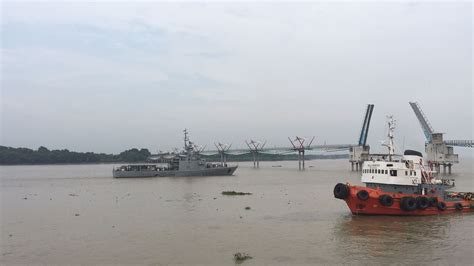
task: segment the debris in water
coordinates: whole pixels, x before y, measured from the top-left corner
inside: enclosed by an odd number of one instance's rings
[[[234,254],[234,259],[237,263],[241,263],[246,260],[248,259],[252,259],[252,258],[249,254],[238,252]]]
[[[25,197],[22,199],[26,200],[29,198]]]
[[[75,216],[80,216],[80,214],[76,213]]]
[[[248,206],[244,208],[246,209],[244,210],[250,210],[252,208]]]
[[[252,195],[252,193],[244,192],[228,191],[223,191],[222,194],[223,195],[235,196],[236,195]]]
[[[72,193],[71,194],[70,192],[69,196],[74,196],[72,197],[77,196],[79,195]]]

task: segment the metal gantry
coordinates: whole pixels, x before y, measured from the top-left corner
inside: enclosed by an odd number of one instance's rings
[[[364,118],[363,123],[359,137],[358,145],[354,145],[349,148],[349,161],[351,164],[351,170],[354,171],[354,165],[356,171],[361,170],[363,162],[369,160],[370,146],[367,145],[367,141],[370,124],[374,108],[374,104],[368,104],[367,107]]]
[[[368,104],[367,107],[366,113],[365,113],[363,125],[361,131],[359,138],[359,143],[358,141],[359,146],[365,146],[367,142],[367,140],[370,124],[373,111],[374,107],[374,104]]]
[[[409,102],[409,103],[413,110],[421,126],[427,142],[430,143],[432,140],[432,136],[434,132],[433,128],[429,122],[426,116],[417,102]]]
[[[454,154],[453,150],[453,146],[468,147],[473,147],[473,140],[444,140],[443,133],[437,133],[433,128],[429,122],[426,116],[423,112],[420,106],[417,102],[411,102],[409,103],[413,110],[422,128],[426,141],[425,146],[425,150],[428,161],[434,166],[437,172],[441,172],[440,171],[441,166],[443,166],[443,172],[446,172],[446,168],[448,168],[449,175],[451,172],[451,168],[453,164],[459,162],[458,154]]]
[[[462,147],[470,147],[470,148],[474,147],[474,141],[472,140],[445,140],[444,142],[446,145]]]

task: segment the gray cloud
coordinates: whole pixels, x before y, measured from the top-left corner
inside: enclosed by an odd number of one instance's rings
[[[447,132],[447,138],[472,138],[472,16],[470,3],[421,3],[416,5],[401,3],[367,3],[280,3],[215,3],[203,4],[167,3],[123,4],[97,3],[5,3],[2,23],[2,132],[1,145],[36,147],[41,145],[83,151],[116,152],[132,146],[167,149],[181,145],[181,130],[187,126],[198,143],[209,144],[216,140],[240,143],[247,137],[264,138],[272,145],[287,145],[286,137],[292,135],[315,135],[317,143],[356,143],[366,103],[374,103],[376,107],[369,138],[370,144],[375,147],[384,136],[385,114],[393,114],[398,118],[398,145],[423,149],[423,134],[407,102],[418,100],[437,131]]]

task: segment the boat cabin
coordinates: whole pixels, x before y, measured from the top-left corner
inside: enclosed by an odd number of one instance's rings
[[[420,184],[426,182],[430,174],[425,169],[423,165],[423,158],[421,153],[415,151],[407,150],[403,156],[395,155],[390,156],[390,160],[385,159],[387,155],[373,155],[371,160],[364,162],[362,169],[362,176],[361,181],[369,186],[382,184],[400,186],[416,187]]]

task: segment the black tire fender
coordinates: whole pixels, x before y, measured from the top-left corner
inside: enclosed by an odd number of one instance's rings
[[[356,193],[358,194],[356,194],[358,199],[364,201],[366,201],[369,197],[369,193],[365,190],[361,190]]]
[[[350,190],[348,186],[345,184],[339,183],[334,187],[333,194],[334,192],[334,197],[340,199],[345,199],[349,196]]]
[[[446,209],[447,207],[445,202],[438,202],[437,204],[437,208],[441,211],[447,210]]]
[[[381,204],[382,205],[388,207],[392,206],[394,201],[393,199],[394,198],[389,195],[383,195],[379,196],[379,201]]]
[[[420,196],[421,197],[417,197],[416,200],[417,208],[421,210],[423,210],[429,207],[430,203],[428,198]]]
[[[412,211],[416,210],[417,206],[415,198],[411,197],[402,197],[400,201],[400,208],[403,210],[408,211]]]
[[[436,198],[438,197],[430,197],[429,199],[428,197],[430,207],[438,206],[437,205],[438,199]]]

